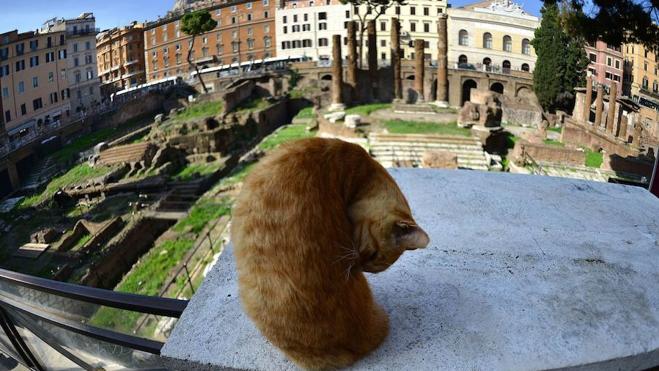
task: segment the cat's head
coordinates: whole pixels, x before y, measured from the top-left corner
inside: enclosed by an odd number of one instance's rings
[[[406,199],[392,178],[387,175],[379,177],[378,181],[372,183],[372,188],[359,200],[351,206],[350,213],[353,224],[353,235],[355,246],[358,250],[360,267],[364,271],[374,273],[384,271],[396,261],[404,251],[417,249],[426,247],[430,241],[428,236],[424,230],[416,224]]]

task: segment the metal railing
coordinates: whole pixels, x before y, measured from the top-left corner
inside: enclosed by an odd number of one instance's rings
[[[179,318],[187,305],[188,301],[122,293],[50,280],[0,269],[0,328],[0,351],[29,368],[39,370],[55,368],[81,368],[87,370],[106,368],[122,368],[159,367],[161,361],[159,356],[163,343],[159,341],[135,336],[101,327],[97,324],[100,311],[108,309]]]

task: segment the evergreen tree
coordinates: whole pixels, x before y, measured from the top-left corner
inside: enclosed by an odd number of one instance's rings
[[[534,39],[532,43],[538,56],[534,72],[534,91],[544,109],[550,111],[561,109],[569,111],[572,103],[574,88],[583,84],[585,76],[584,72],[588,64],[588,59],[583,48],[583,40],[571,36],[566,33],[561,24],[560,8],[554,3],[545,3],[542,11],[542,19],[540,27],[536,29]]]

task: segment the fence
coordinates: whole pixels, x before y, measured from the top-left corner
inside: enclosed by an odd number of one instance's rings
[[[129,294],[49,280],[0,269],[0,351],[30,369],[74,369],[81,368],[87,370],[125,368],[160,368],[160,350],[164,344],[158,341],[134,336],[92,325],[95,321],[94,317],[103,306],[117,310],[178,318],[187,306],[187,301]]]

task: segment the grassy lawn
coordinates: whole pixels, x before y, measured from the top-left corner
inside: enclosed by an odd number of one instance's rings
[[[306,107],[299,111],[297,115],[293,118],[296,119],[310,119],[314,117],[313,112],[313,107]]]
[[[551,145],[555,146],[564,147],[564,143],[561,142],[556,140],[550,139],[546,139],[542,142],[544,142],[544,144]]]
[[[368,116],[373,112],[378,110],[390,108],[392,104],[388,103],[375,103],[373,104],[369,104],[351,107],[345,111],[346,115],[355,114],[363,116]]]
[[[58,189],[77,183],[104,175],[110,172],[112,169],[111,167],[103,166],[90,167],[88,164],[84,163],[76,166],[71,169],[66,173],[52,180],[41,193],[35,194],[25,198],[18,206],[18,208],[25,208],[32,207],[52,197],[52,196]]]
[[[98,143],[104,141],[112,136],[118,131],[112,128],[105,128],[95,132],[81,136],[54,153],[53,157],[57,163],[65,163],[82,151],[89,149]]]
[[[456,123],[440,124],[423,122],[399,120],[389,120],[384,122],[384,124],[388,131],[393,134],[437,134],[458,136],[471,137],[471,132],[469,129],[458,127]]]
[[[179,121],[187,121],[192,119],[209,117],[217,115],[221,113],[223,109],[223,105],[221,101],[210,101],[208,102],[202,102],[193,104],[181,112],[176,115],[172,120]]]
[[[215,162],[203,163],[190,163],[185,166],[180,172],[173,176],[173,179],[181,181],[189,181],[199,177],[202,177],[213,173],[223,166],[222,162],[216,161]]]
[[[585,165],[588,167],[596,168],[600,168],[603,162],[603,157],[602,153],[593,151],[589,149],[585,150],[586,156]]]
[[[205,198],[201,198],[192,208],[186,218],[180,220],[173,228],[173,230],[180,233],[187,232],[198,233],[202,231],[206,224],[210,221],[218,218],[221,216],[229,214],[230,210],[230,205],[218,202],[212,199]]]
[[[305,138],[314,136],[314,133],[307,132],[305,125],[290,125],[267,137],[259,146],[260,149],[266,151],[271,150],[286,142],[292,141]]]
[[[257,98],[251,100],[245,101],[236,108],[236,112],[252,112],[260,110],[265,108],[269,106],[270,104],[266,99],[262,98]]]
[[[82,248],[92,237],[92,235],[90,234],[84,234],[71,249],[70,251],[76,251]]]

